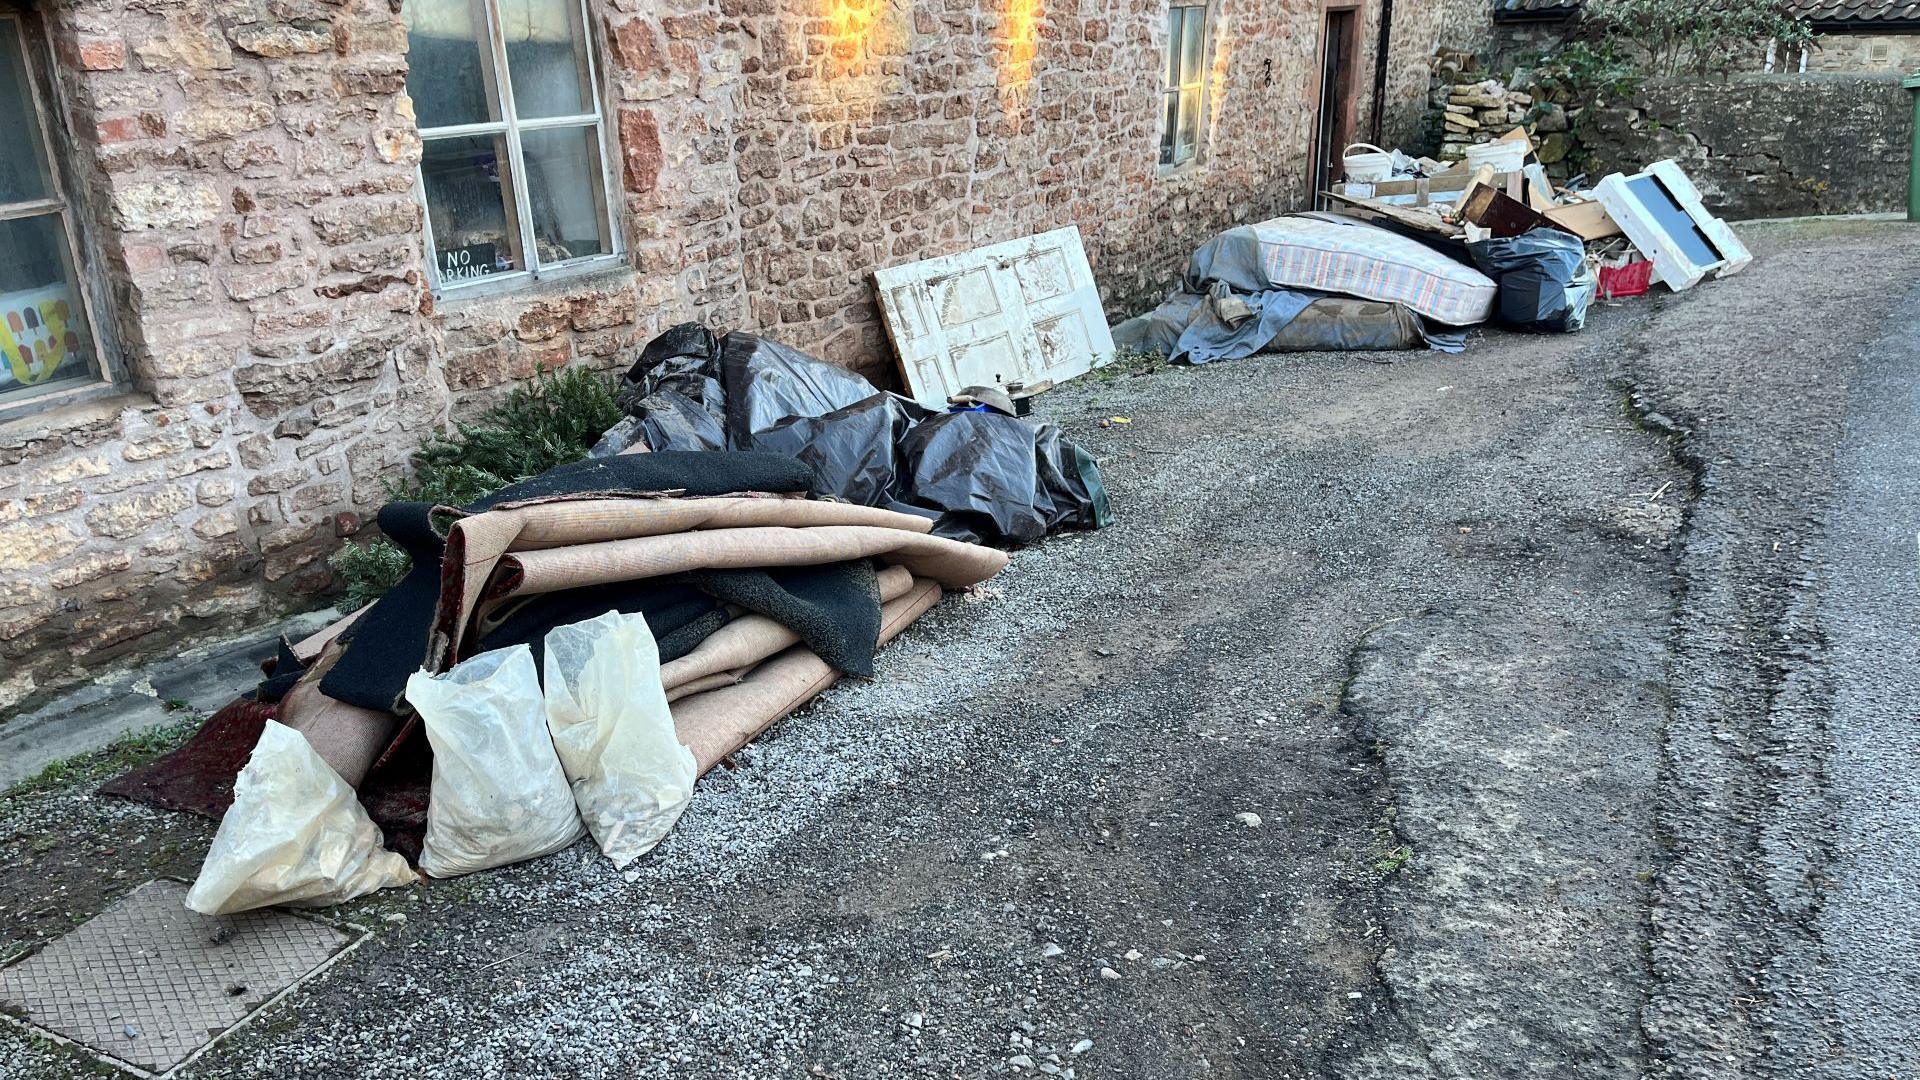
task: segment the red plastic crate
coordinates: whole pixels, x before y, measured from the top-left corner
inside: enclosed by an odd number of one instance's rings
[[[1643,259],[1616,266],[1601,265],[1598,275],[1598,294],[1604,299],[1638,296],[1646,294],[1650,288],[1653,264]]]

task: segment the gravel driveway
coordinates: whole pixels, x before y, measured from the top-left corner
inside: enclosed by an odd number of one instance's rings
[[[1833,222],[1744,228],[1760,261],[1738,279],[1600,309],[1579,336],[1476,335],[1465,354],[1312,355],[1092,376],[1047,397],[1043,410],[1101,457],[1120,523],[1025,550],[990,586],[947,601],[883,655],[875,682],[839,687],[707,779],[670,840],[623,876],[585,842],[549,859],[352,906],[377,937],[192,1067],[199,1076],[1314,1077],[1889,1076],[1920,1070],[1913,964],[1884,962],[1889,942],[1920,943],[1913,885],[1888,887],[1920,839],[1912,778],[1916,315],[1920,231],[1890,223]],[[32,941],[157,871],[192,874],[208,827],[59,789],[9,798],[0,812],[0,897],[9,940]],[[0,1030],[0,1076],[85,1072],[84,1060]]]

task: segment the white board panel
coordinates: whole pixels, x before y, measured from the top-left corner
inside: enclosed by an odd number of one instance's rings
[[[1111,360],[1114,347],[1077,227],[1069,227],[965,252],[876,271],[874,275],[884,321],[895,348],[910,396],[928,408],[945,408],[949,395],[969,385],[994,385],[1011,388],[1069,380]]]

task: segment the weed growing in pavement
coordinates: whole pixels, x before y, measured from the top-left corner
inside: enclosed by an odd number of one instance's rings
[[[1167,362],[1165,357],[1155,353],[1126,346],[1117,346],[1110,362],[1096,369],[1096,373],[1104,382],[1114,382],[1124,377],[1150,374]]]
[[[1390,875],[1398,871],[1412,859],[1414,852],[1411,846],[1403,845],[1388,853],[1375,863],[1375,869],[1383,875]]]
[[[187,709],[186,703],[169,701],[166,706],[173,717],[165,722],[121,737],[103,748],[50,763],[34,775],[6,790],[3,797],[9,800],[25,796],[47,793],[118,775],[177,747],[201,727],[207,718]]]

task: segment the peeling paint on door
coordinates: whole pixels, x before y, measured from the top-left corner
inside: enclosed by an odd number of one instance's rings
[[[1069,227],[1034,236],[874,272],[884,319],[911,396],[928,408],[945,408],[947,396],[969,385],[995,385],[1012,388],[1069,380],[1111,360],[1114,348],[1077,227]]]

